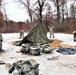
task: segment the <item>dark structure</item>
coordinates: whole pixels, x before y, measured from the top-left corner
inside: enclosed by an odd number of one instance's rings
[[[73,31],[73,35],[74,39],[72,40],[76,41],[76,31]]]
[[[42,25],[39,21],[36,26],[30,31],[26,37],[24,37],[20,44],[21,45],[23,43],[35,43],[44,44],[50,42],[47,38],[47,34]]]
[[[24,38],[24,31],[22,29],[20,32],[20,38]]]

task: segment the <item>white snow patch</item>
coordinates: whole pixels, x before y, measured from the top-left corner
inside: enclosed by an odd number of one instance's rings
[[[16,53],[16,51],[20,49],[20,46],[14,46],[9,43],[9,42],[17,40],[21,40],[19,38],[19,33],[9,33],[5,34],[2,34],[3,38],[3,49],[7,52],[3,53],[0,53],[0,60],[4,61],[6,63],[12,63],[18,60],[24,60],[33,59],[37,61],[40,65],[39,66],[39,75],[41,74],[44,75],[76,75],[76,62],[75,58],[76,60],[76,55],[64,55],[60,54],[55,51],[51,54],[42,54],[39,56],[26,55],[26,54],[24,55],[20,53]],[[58,39],[62,41],[63,41],[64,44],[67,44],[75,46],[76,44],[76,42],[73,41],[73,35],[71,34],[57,33],[53,34],[55,35],[55,38],[53,39]],[[0,65],[0,75],[9,75],[8,72],[8,71],[5,67],[5,65]],[[54,56],[59,56],[58,60],[47,60],[47,58],[52,58]],[[47,35],[49,39],[49,32]],[[27,34],[28,33],[25,33],[25,37]]]

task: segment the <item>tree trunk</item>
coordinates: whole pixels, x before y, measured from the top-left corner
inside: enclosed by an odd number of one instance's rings
[[[60,8],[59,4],[59,0],[56,0],[57,6],[57,21],[59,24],[60,16],[60,9],[59,6]]]
[[[64,4],[62,4],[62,25],[64,22]]]

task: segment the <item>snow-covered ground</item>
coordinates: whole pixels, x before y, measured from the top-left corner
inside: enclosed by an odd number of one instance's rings
[[[11,63],[11,64],[16,61],[19,60],[23,60],[34,59],[40,64],[39,67],[39,75],[76,75],[76,55],[63,55],[59,53],[58,54],[55,50],[52,54],[42,54],[39,56],[26,55],[26,54],[24,55],[20,53],[16,53],[16,50],[17,52],[20,48],[20,46],[13,46],[10,42],[17,40],[21,40],[19,38],[19,33],[8,33],[10,34],[6,33],[8,34],[2,34],[3,38],[3,42],[2,45],[3,43],[3,48],[5,51],[5,53],[0,53],[0,60],[4,61],[6,63]],[[61,43],[68,45],[67,44],[74,46],[76,46],[76,42],[73,41],[73,36],[74,35],[70,34],[57,33],[56,32],[55,37],[54,39],[58,39],[64,42]],[[6,65],[0,65],[0,75],[9,75],[8,72],[8,71],[5,66]],[[52,58],[54,56],[59,56],[57,60],[47,60],[48,58]],[[47,35],[49,39],[49,32]],[[27,34],[28,33],[25,33],[25,37]]]
[[[55,38],[53,39],[57,39],[63,41],[62,44],[68,45],[67,44],[69,45],[76,46],[76,42],[74,42],[73,38],[73,34],[67,34],[61,33],[57,33],[56,35],[55,33]],[[48,32],[47,37],[49,37],[49,33]]]

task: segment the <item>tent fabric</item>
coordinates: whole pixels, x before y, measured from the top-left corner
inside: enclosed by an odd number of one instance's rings
[[[50,42],[49,41],[47,38],[47,34],[42,25],[39,21],[34,28],[29,32],[27,36],[23,38],[22,43],[39,43],[42,44]]]

